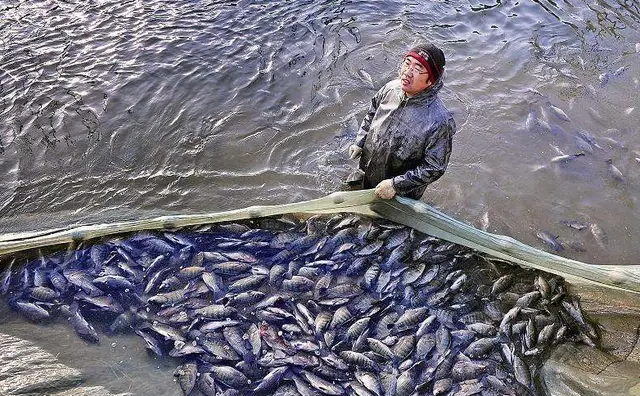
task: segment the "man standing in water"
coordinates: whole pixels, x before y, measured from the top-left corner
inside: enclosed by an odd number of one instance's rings
[[[437,47],[429,42],[410,49],[405,55],[399,71],[399,78],[388,83],[376,93],[358,132],[355,143],[349,147],[350,158],[355,159],[360,157],[359,168],[355,173],[360,177],[349,176],[348,183],[362,183],[363,188],[375,188],[375,194],[382,199],[390,199],[397,195],[419,200],[428,185],[442,176],[446,170],[452,146],[452,138],[456,131],[456,126],[452,116],[437,95],[443,85],[442,76],[445,64],[444,53]]]

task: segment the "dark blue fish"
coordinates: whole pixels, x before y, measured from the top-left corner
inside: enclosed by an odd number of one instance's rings
[[[99,287],[109,289],[114,289],[129,290],[133,291],[135,287],[130,281],[125,278],[121,276],[111,275],[107,275],[98,277],[93,280],[93,284]]]
[[[21,314],[33,321],[38,321],[47,319],[51,316],[48,311],[42,307],[33,303],[17,300],[13,300],[8,303]]]
[[[92,296],[96,296],[104,294],[103,292],[93,284],[93,278],[88,274],[82,270],[76,269],[64,269],[63,274],[67,281],[81,289],[88,294]]]
[[[32,288],[28,291],[28,295],[33,299],[44,302],[51,302],[58,299],[61,295],[56,291],[44,286],[37,286]]]
[[[146,344],[146,348],[151,351],[158,356],[164,356],[164,352],[160,342],[154,337],[152,335],[141,329],[134,329],[135,333],[142,337]]]
[[[162,269],[167,268],[168,263],[167,257],[163,255],[159,255],[151,261],[144,271],[145,272],[144,279],[147,279],[155,274]]]
[[[99,343],[99,338],[97,333],[94,328],[90,323],[86,321],[80,310],[77,302],[74,302],[68,309],[70,315],[69,318],[70,322],[78,335],[82,338],[90,342],[95,343]]]
[[[75,294],[74,299],[78,301],[82,302],[87,305],[91,309],[97,309],[103,311],[113,312],[119,314],[123,313],[124,309],[122,306],[113,296],[109,295],[92,296],[87,294],[83,292],[79,292]]]
[[[108,329],[111,334],[119,333],[124,332],[130,329],[134,322],[135,316],[134,312],[130,309],[118,315],[109,326]]]

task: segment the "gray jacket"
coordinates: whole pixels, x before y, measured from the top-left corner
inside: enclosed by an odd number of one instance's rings
[[[355,143],[363,149],[359,164],[360,169],[364,172],[363,188],[372,188],[385,179],[393,178],[393,185],[398,195],[419,199],[428,185],[442,176],[446,170],[452,146],[452,138],[456,131],[456,125],[452,115],[436,95],[443,86],[442,80],[423,92],[412,97],[407,97],[400,85],[400,80],[393,80],[378,91],[372,100],[371,105],[359,129]]]

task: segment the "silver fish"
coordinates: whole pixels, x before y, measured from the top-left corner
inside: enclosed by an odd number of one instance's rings
[[[484,356],[489,354],[498,343],[498,338],[481,338],[468,345],[466,349],[464,350],[464,354],[472,358],[476,358]]]
[[[560,251],[564,250],[564,248],[560,242],[558,241],[557,237],[553,235],[547,231],[540,231],[536,232],[536,237],[537,237],[555,251]]]
[[[285,365],[284,367],[277,367],[271,370],[260,382],[252,391],[256,394],[262,394],[275,388],[279,384],[281,379],[288,369]]]
[[[397,357],[392,350],[386,345],[381,341],[374,338],[367,338],[368,345],[373,352],[387,359],[394,359]]]
[[[451,374],[454,381],[459,382],[473,379],[477,378],[484,373],[488,366],[487,364],[479,364],[471,361],[459,360],[453,366]]]
[[[585,155],[584,152],[577,152],[579,153],[571,154],[565,154],[556,156],[551,158],[549,162],[556,163],[567,163],[573,159],[580,157]]]
[[[508,289],[511,285],[513,281],[513,275],[509,274],[502,276],[496,280],[493,284],[491,289],[491,293],[492,295],[496,295]]]
[[[547,109],[556,117],[564,121],[569,122],[571,121],[567,114],[564,111],[558,107],[550,103],[547,103]]]
[[[625,183],[625,178],[621,171],[613,164],[613,160],[610,158],[605,161],[607,165],[608,171],[610,176],[616,181],[620,183]]]
[[[302,370],[300,374],[303,378],[307,380],[311,386],[318,390],[324,394],[333,395],[340,395],[344,394],[344,389],[340,386],[327,381],[320,377],[306,370]]]

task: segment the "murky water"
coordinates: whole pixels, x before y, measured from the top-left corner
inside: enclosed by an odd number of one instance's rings
[[[278,204],[320,197],[336,190],[354,165],[345,154],[374,91],[394,76],[404,49],[424,38],[440,44],[447,55],[446,83],[441,96],[454,113],[458,126],[449,170],[422,198],[461,220],[477,225],[488,219],[488,229],[544,249],[535,232],[546,229],[567,246],[558,254],[588,262],[638,264],[640,153],[638,93],[640,62],[640,7],[633,1],[500,1],[493,3],[454,1],[433,2],[301,1],[64,2],[48,1],[2,1],[0,14],[0,231],[7,232],[180,213],[212,212],[260,204]],[[599,244],[587,228],[578,231],[560,223],[565,219],[598,224],[608,237]],[[610,158],[624,176],[624,182],[616,181],[605,161]],[[550,162],[556,155],[586,153],[568,162]],[[549,110],[548,102],[563,110],[571,121],[564,121]],[[531,113],[545,122],[536,126],[526,122]],[[592,136],[596,145],[585,145],[580,136]]]

